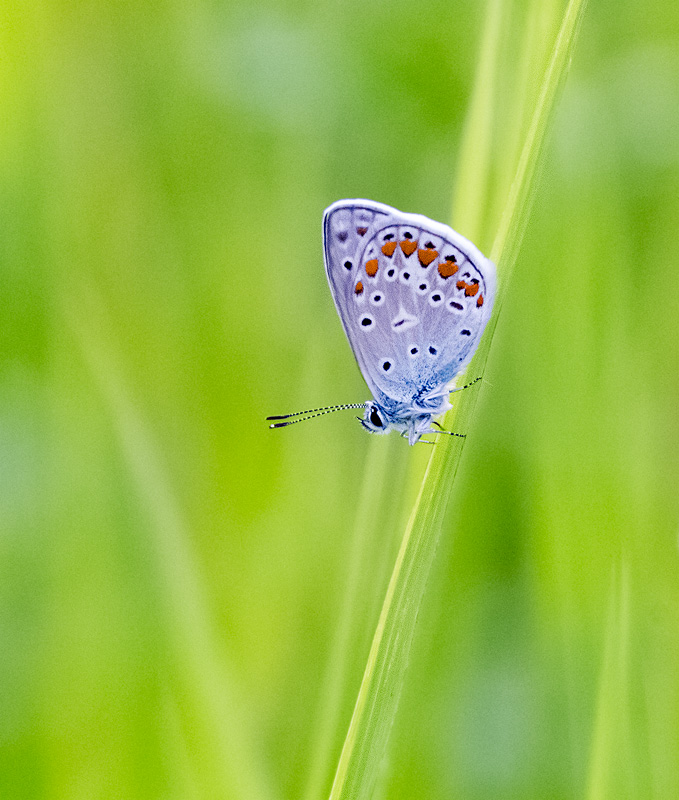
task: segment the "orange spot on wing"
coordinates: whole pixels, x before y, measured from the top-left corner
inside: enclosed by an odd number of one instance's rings
[[[355,286],[354,290],[356,295],[359,295],[363,293],[364,289],[363,285],[361,281],[359,281]]]
[[[384,254],[388,257],[392,257],[397,245],[396,241],[389,241],[384,244],[381,249]]]
[[[457,264],[451,261],[444,261],[438,265],[438,271],[442,278],[446,279],[450,277],[456,273],[459,268]]]
[[[368,229],[367,227],[357,227],[357,232],[360,236],[364,236]]]
[[[477,307],[481,307],[483,305],[484,299],[482,294],[480,294],[477,300],[476,305]]]
[[[438,257],[438,253],[435,249],[428,248],[418,250],[418,258],[423,267],[427,266]]]
[[[378,270],[378,259],[372,259],[367,261],[365,265],[365,270],[368,276],[373,277],[375,276]]]
[[[462,290],[464,288],[465,296],[469,297],[474,296],[479,292],[479,285],[478,281],[472,281],[471,283],[467,283],[463,280],[459,280],[456,284],[457,289]]]
[[[405,239],[400,242],[400,246],[406,257],[410,257],[417,247],[417,242],[409,239]]]

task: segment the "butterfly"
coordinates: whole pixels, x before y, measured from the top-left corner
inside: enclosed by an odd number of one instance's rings
[[[442,432],[433,428],[435,418],[451,408],[449,401],[456,377],[463,371],[476,350],[492,311],[496,284],[495,266],[468,240],[449,227],[421,215],[404,213],[384,204],[363,199],[337,201],[325,210],[323,220],[323,243],[326,274],[337,311],[362,374],[373,396],[368,402],[326,407],[293,414],[269,417],[271,428],[283,427],[319,415],[350,408],[364,408],[361,424],[371,433],[383,434],[396,429],[414,445],[423,434]]]

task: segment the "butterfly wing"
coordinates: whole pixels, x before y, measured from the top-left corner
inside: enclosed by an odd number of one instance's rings
[[[472,243],[450,228],[420,215],[406,214],[388,206],[368,200],[341,200],[325,210],[323,228],[325,268],[332,294],[345,331],[364,378],[376,400],[387,407],[410,406],[419,399],[438,393],[462,370],[475,351],[491,312],[495,293],[495,267]]]

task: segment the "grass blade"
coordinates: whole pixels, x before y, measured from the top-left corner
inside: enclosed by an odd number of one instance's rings
[[[629,652],[630,636],[630,588],[629,569],[624,560],[613,572],[610,585],[608,614],[591,746],[586,796],[590,800],[600,800],[609,796],[634,797],[642,796],[634,777],[639,773],[635,767],[635,751],[632,745],[629,687],[630,656]]]
[[[198,778],[201,794],[217,798],[259,798],[269,800],[277,796],[271,785],[235,681],[227,668],[211,618],[198,565],[190,546],[191,537],[181,508],[173,491],[161,457],[143,417],[135,406],[112,348],[106,342],[112,335],[101,336],[101,306],[92,292],[88,298],[88,308],[97,310],[100,326],[98,330],[69,309],[64,312],[65,320],[82,352],[84,360],[106,404],[124,460],[148,518],[148,531],[153,547],[164,616],[161,623],[165,627],[170,651],[175,662],[176,689],[180,699],[175,709],[193,761],[209,765]]]
[[[433,449],[421,487],[404,533],[373,640],[353,713],[335,775],[329,800],[355,800],[371,796],[396,712],[420,604],[438,541],[443,520],[462,452],[463,440],[451,439]],[[571,0],[566,8],[556,40],[545,69],[511,185],[498,189],[505,192],[504,210],[491,253],[499,268],[500,278],[496,309],[481,346],[467,374],[477,376],[483,373],[498,314],[528,215],[533,184],[552,110],[564,79],[584,8],[584,0]],[[500,67],[490,51],[495,45],[503,9],[501,3],[492,3],[490,10],[477,84],[476,104],[467,134],[467,141],[491,142],[493,132],[473,130],[474,121],[484,127],[492,125],[492,112],[484,105],[492,101],[494,80]],[[447,417],[456,430],[468,430],[477,395],[471,390]],[[464,181],[480,180],[489,173],[482,161],[477,167],[459,168]],[[473,228],[481,218],[481,201],[476,199],[467,224]],[[466,150],[466,158],[475,159],[475,152],[471,147]],[[485,159],[488,148],[482,147],[481,159]]]

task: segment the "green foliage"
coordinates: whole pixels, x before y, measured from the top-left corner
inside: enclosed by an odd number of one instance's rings
[[[498,236],[522,231],[502,223],[506,200],[565,3],[336,3],[39,3],[5,5],[0,33],[0,264],[4,313],[0,327],[0,796],[11,798],[197,798],[245,800],[328,797],[402,534],[430,452],[390,437],[369,439],[350,414],[339,414],[281,431],[266,430],[265,415],[367,397],[325,286],[320,247],[320,212],[339,197],[365,196],[447,221],[455,180],[454,224],[489,254]],[[454,418],[468,436],[417,625],[387,757],[381,763],[376,798],[670,798],[679,796],[678,578],[679,478],[677,279],[679,10],[674,2],[590,3],[544,159],[543,171],[499,320],[473,416]]]

